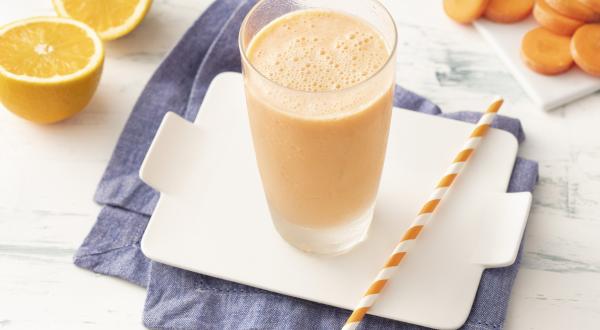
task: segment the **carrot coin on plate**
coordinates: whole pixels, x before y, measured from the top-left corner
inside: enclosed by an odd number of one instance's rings
[[[501,23],[510,23],[522,20],[528,17],[532,10],[534,4],[534,0],[490,0],[484,12],[485,17],[490,20]]]
[[[573,65],[573,59],[570,50],[570,37],[556,34],[542,27],[538,27],[525,34],[522,40],[521,47],[521,55],[526,65],[536,72],[547,75],[555,75],[566,71]]]
[[[576,31],[572,38],[570,46],[572,56],[576,64],[584,71],[592,75],[600,76],[600,23],[598,24],[588,24],[581,27]]]
[[[540,25],[553,32],[558,34],[570,36],[581,26],[585,23],[583,22],[563,15],[557,12],[548,5],[545,0],[537,0],[533,10],[533,16]]]
[[[598,13],[600,13],[600,0],[580,0],[581,2],[589,7]]]
[[[600,21],[600,13],[595,12],[592,8],[584,4],[579,0],[546,0],[549,6],[551,7],[559,13],[574,19],[580,20],[586,22],[591,22]]]
[[[449,17],[457,22],[464,24],[468,24],[481,17],[488,3],[488,0],[444,0],[443,4],[445,12]]]

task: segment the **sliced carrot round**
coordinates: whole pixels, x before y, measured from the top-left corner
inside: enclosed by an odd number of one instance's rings
[[[586,22],[594,22],[600,20],[600,13],[595,12],[593,9],[584,4],[579,0],[546,0],[549,6],[561,14],[569,17],[575,19]]]
[[[572,35],[578,28],[585,23],[582,21],[576,20],[560,14],[550,7],[545,0],[537,0],[533,10],[533,15],[538,23],[542,26],[555,33],[563,35]]]
[[[576,64],[583,70],[591,75],[600,76],[600,24],[586,24],[578,29],[573,36],[570,45],[571,54]]]
[[[488,3],[488,0],[444,0],[444,9],[447,15],[452,19],[460,23],[464,24],[468,24],[481,17]]]
[[[589,7],[595,11],[595,12],[600,13],[600,0],[580,0],[581,2]]]
[[[569,37],[556,34],[542,27],[538,27],[525,34],[522,40],[521,47],[521,56],[527,66],[539,73],[549,75],[555,75],[566,71],[573,65],[573,59],[570,50],[570,39]]]
[[[501,23],[510,23],[522,20],[528,17],[532,10],[534,4],[534,0],[490,0],[490,1],[484,12],[485,17],[490,20]]]

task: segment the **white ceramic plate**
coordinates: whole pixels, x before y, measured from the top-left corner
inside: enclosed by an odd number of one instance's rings
[[[373,224],[367,240],[347,254],[335,257],[323,257],[306,254],[287,245],[278,235],[272,226],[255,162],[245,107],[241,76],[236,73],[224,73],[214,79],[194,124],[190,123],[171,113],[165,117],[140,171],[141,178],[162,194],[142,240],[142,250],[151,259],[174,266],[284,294],[348,309],[352,308],[384,262],[441,175],[472,129],[473,125],[399,109],[394,110],[385,166]],[[517,151],[517,141],[509,133],[493,129],[488,136],[427,227],[374,308],[369,312],[379,316],[441,329],[459,328],[467,318],[484,268],[505,266],[514,262],[531,203],[531,195],[527,193],[509,194],[505,193]]]
[[[498,24],[485,19],[477,20],[474,24],[477,29],[492,46],[502,60],[506,64],[513,75],[536,104],[544,110],[549,110],[600,90],[600,79],[586,74],[575,66],[569,72],[555,76],[547,76],[539,74],[529,69],[520,58],[520,50],[521,40],[525,33],[539,25],[531,17],[521,22],[510,24]]]

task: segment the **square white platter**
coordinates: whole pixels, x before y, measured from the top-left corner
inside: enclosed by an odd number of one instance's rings
[[[331,257],[306,254],[286,244],[272,226],[255,159],[245,106],[242,79],[238,73],[223,73],[213,80],[194,123],[190,123],[172,113],[166,115],[149,150],[140,172],[141,178],[162,194],[141,242],[142,250],[146,256],[161,263],[275,292],[348,309],[352,308],[384,262],[441,175],[472,129],[473,125],[401,109],[394,109],[385,165],[373,223],[367,239],[347,254]],[[505,193],[518,148],[515,137],[503,131],[492,129],[443,202],[373,309],[370,314],[440,329],[459,328],[467,318],[484,268],[501,267],[514,262],[530,208],[530,193]]]
[[[495,23],[485,19],[479,19],[474,24],[476,28],[490,44],[526,92],[539,107],[544,110],[549,110],[590,94],[600,89],[600,78],[588,75],[575,66],[566,73],[555,76],[548,76],[536,73],[527,67],[521,59],[520,54],[521,38],[529,31],[539,25],[532,16],[525,20],[517,23],[507,24]]]

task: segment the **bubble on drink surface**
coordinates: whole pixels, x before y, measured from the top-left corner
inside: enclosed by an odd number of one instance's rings
[[[368,25],[357,29],[355,19],[349,16],[323,11],[313,15],[289,15],[282,24],[269,26],[269,32],[260,39],[261,31],[251,47],[249,58],[255,68],[277,84],[296,90],[311,92],[319,92],[341,90],[357,84],[367,79],[381,68],[387,59],[388,53],[383,39]],[[325,19],[340,20],[348,19],[348,22],[342,22],[332,29],[330,24],[323,24]],[[289,106],[295,109],[302,106],[302,103]]]

